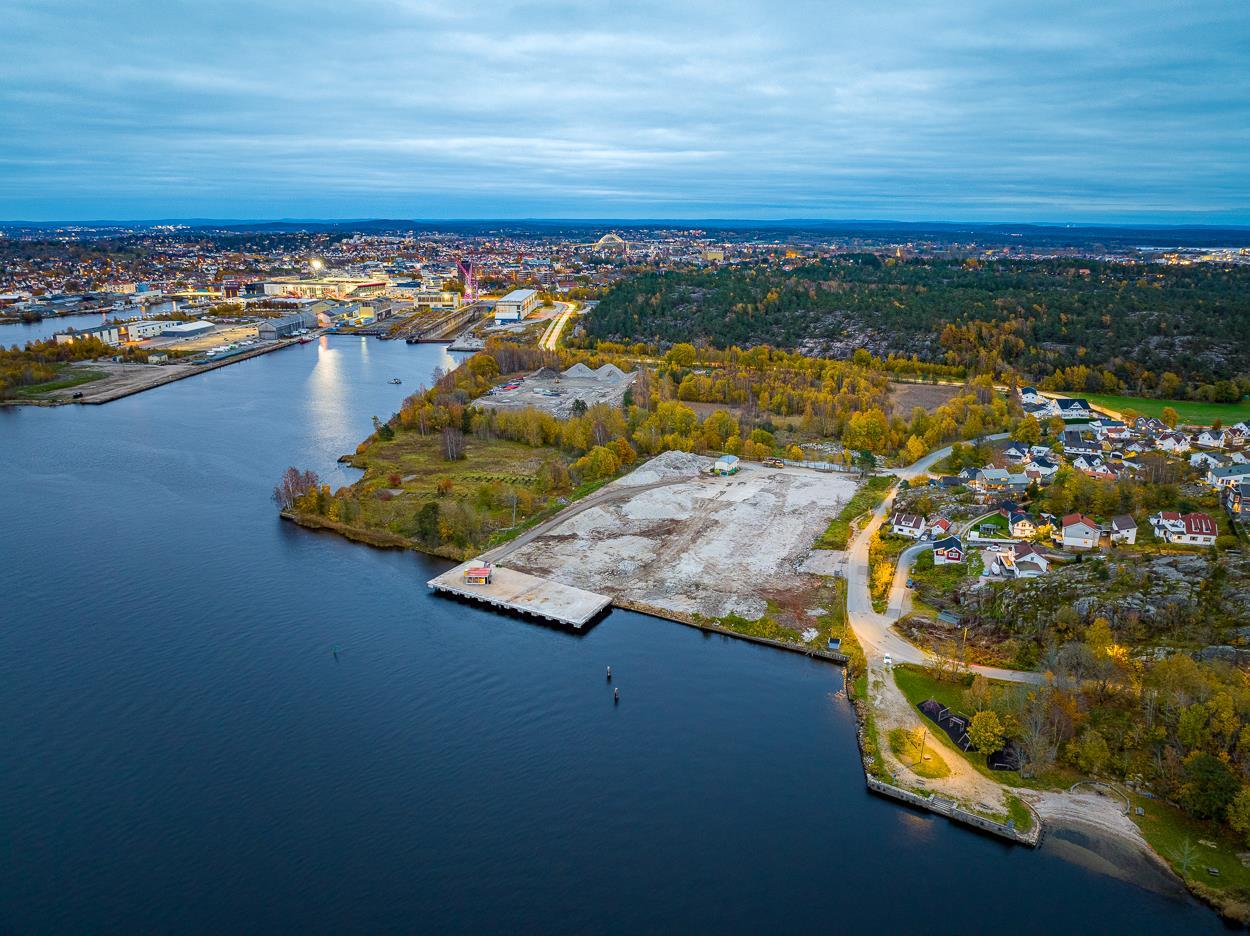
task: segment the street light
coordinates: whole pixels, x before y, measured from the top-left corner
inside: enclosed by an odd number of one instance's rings
[[[324,264],[322,260],[314,258],[309,263],[314,274],[319,272],[323,268]]]

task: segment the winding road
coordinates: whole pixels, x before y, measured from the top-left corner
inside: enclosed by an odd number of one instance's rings
[[[849,546],[847,554],[847,601],[848,619],[865,652],[870,668],[883,667],[886,654],[895,662],[925,664],[933,660],[933,655],[903,638],[891,627],[902,615],[907,596],[906,574],[915,558],[928,545],[920,544],[908,548],[901,556],[885,613],[876,612],[872,606],[869,584],[869,545],[873,535],[880,527],[889,513],[898,489],[894,486]],[[1039,684],[1045,681],[1045,674],[992,667],[970,666],[971,670],[994,680]],[[902,480],[910,480],[927,475],[932,466],[949,455],[953,447],[945,447],[894,473]],[[1006,432],[984,437],[987,442],[1009,438]]]

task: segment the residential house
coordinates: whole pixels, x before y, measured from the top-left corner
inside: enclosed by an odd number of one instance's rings
[[[1009,528],[1012,535],[1019,538],[1029,538],[1036,534],[1036,525],[1034,521],[1028,514],[1020,512],[1015,512],[1009,518]]]
[[[1064,454],[1071,458],[1077,455],[1097,455],[1101,453],[1102,447],[1097,441],[1073,430],[1063,432],[1062,441]]]
[[[1232,464],[1231,459],[1224,455],[1212,452],[1196,452],[1190,456],[1189,463],[1192,467],[1207,468],[1219,468]]]
[[[1110,522],[1110,542],[1131,545],[1135,544],[1137,528],[1134,518],[1130,515],[1113,516]]]
[[[1007,480],[1006,490],[1015,493],[1022,493],[1026,492],[1032,480],[1026,472],[1009,473]]]
[[[1250,480],[1250,465],[1233,463],[1217,467],[1213,467],[1208,470],[1206,477],[1207,482],[1217,488],[1229,487]]]
[[[973,488],[982,492],[1001,491],[1006,489],[1009,482],[1010,474],[1006,469],[992,468],[979,469],[972,483]]]
[[[1036,547],[1026,543],[1018,543],[1006,548],[1001,548],[996,551],[990,567],[990,573],[1012,578],[1032,578],[1041,576],[1049,570],[1049,561]]]
[[[1105,464],[1102,458],[1096,455],[1086,455],[1082,454],[1077,456],[1072,459],[1072,464],[1074,468],[1083,472],[1089,473],[1095,470],[1103,468]]]
[[[1190,513],[1182,515],[1175,512],[1160,512],[1149,518],[1157,535],[1172,544],[1206,546],[1213,545],[1218,534],[1218,529],[1213,519],[1204,513]]]
[[[1097,523],[1078,513],[1065,516],[1061,524],[1061,541],[1064,548],[1085,549],[1097,548],[1101,534],[1101,529]]]
[[[950,531],[952,527],[951,521],[944,517],[939,516],[935,519],[929,522],[928,533],[931,538],[936,540],[945,537]]]
[[[1033,387],[1023,387],[1018,389],[1018,396],[1021,404],[1040,405],[1045,405],[1050,402],[1047,398],[1043,396]]]
[[[1026,462],[1030,460],[1031,456],[1029,447],[1022,443],[1016,442],[1010,444],[1005,448],[1003,453],[1005,458],[1009,461],[1017,464]]]
[[[1173,431],[1167,431],[1158,435],[1155,440],[1156,447],[1162,451],[1180,454],[1190,450],[1190,440],[1184,434]]]
[[[1080,398],[1059,398],[1054,401],[1056,413],[1066,420],[1087,420],[1091,418],[1092,409],[1087,400]]]
[[[1210,449],[1221,449],[1225,447],[1226,441],[1226,433],[1221,429],[1208,428],[1199,432],[1195,438],[1195,444],[1202,447]]]
[[[896,512],[890,516],[890,523],[891,533],[915,539],[921,538],[925,529],[925,520],[922,516]]]
[[[1243,523],[1250,522],[1250,481],[1243,481],[1222,489],[1221,496],[1222,505],[1232,518]]]
[[[1139,416],[1134,422],[1134,428],[1139,432],[1154,434],[1158,434],[1167,431],[1168,427],[1161,420],[1156,417]]]
[[[963,563],[965,555],[961,540],[958,536],[949,536],[934,542],[934,561],[935,565]]]

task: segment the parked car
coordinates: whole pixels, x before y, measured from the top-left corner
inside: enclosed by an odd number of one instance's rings
[[[79,391],[75,391],[72,395],[72,399],[79,399],[84,396],[83,392]]]
[[[784,463],[781,459],[774,457],[767,457],[762,460],[762,465],[770,467],[785,467]]]
[[[886,668],[892,668],[892,658],[890,654],[885,654],[883,660],[884,664]]]

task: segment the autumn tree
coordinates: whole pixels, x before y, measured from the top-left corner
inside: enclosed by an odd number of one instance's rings
[[[273,492],[272,498],[282,511],[289,511],[300,498],[307,494],[318,490],[320,486],[320,480],[314,471],[301,471],[293,466],[287,468]]]
[[[989,754],[1001,749],[1005,739],[1004,729],[998,714],[992,710],[987,710],[976,713],[972,718],[967,730],[969,740],[974,748],[981,753]]]

